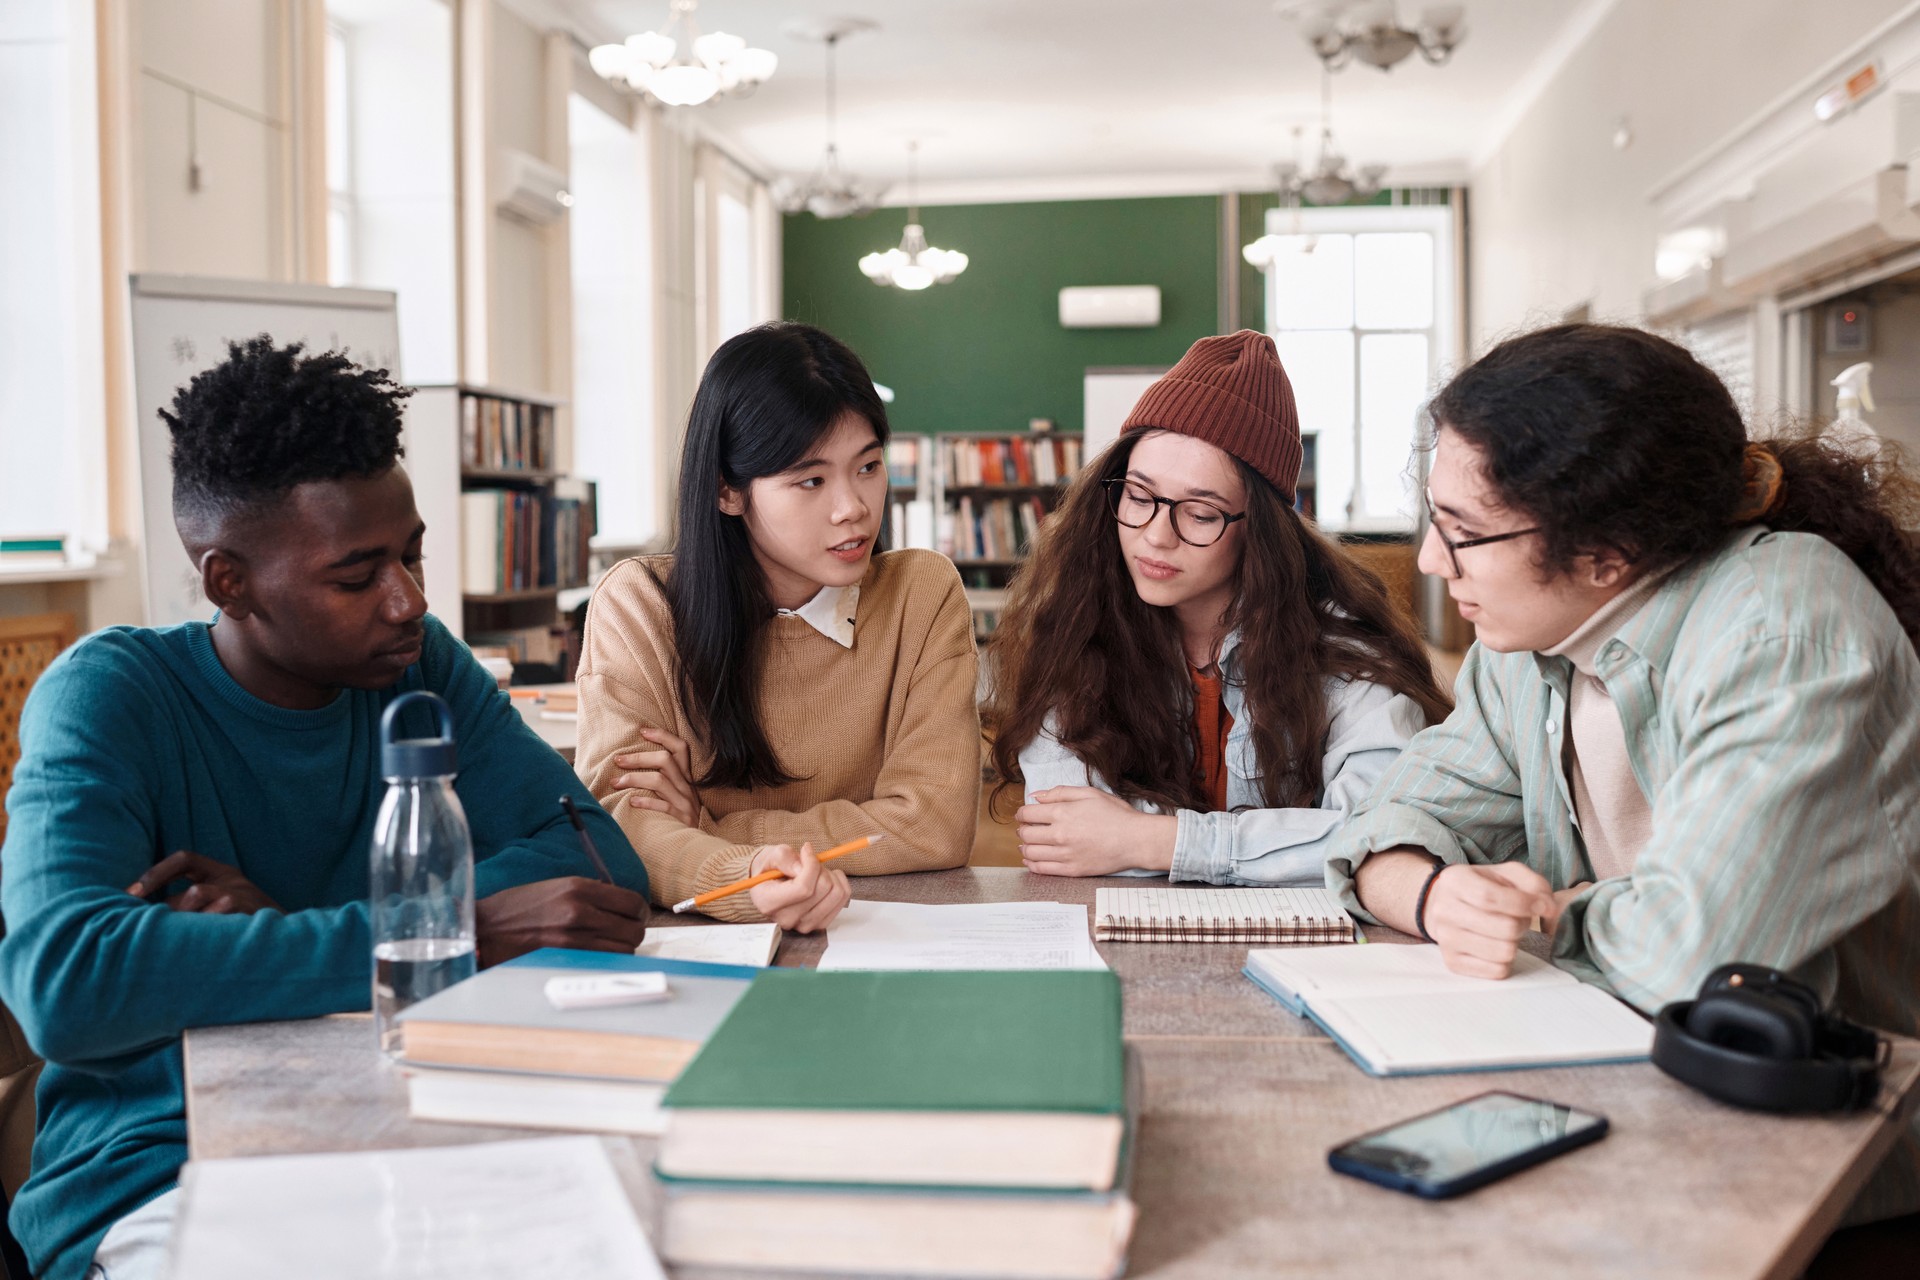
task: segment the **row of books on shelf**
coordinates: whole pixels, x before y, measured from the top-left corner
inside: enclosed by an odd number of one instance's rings
[[[971,495],[963,495],[954,509],[951,556],[957,561],[976,560],[1010,561],[1024,557],[1035,541],[1048,514],[1047,507],[1038,495],[1021,498],[992,498],[976,502]]]
[[[1003,437],[976,439],[948,437],[943,440],[946,483],[950,486],[1053,485],[1070,478],[1081,466],[1082,443],[1080,437],[1037,434],[1027,437]]]
[[[934,504],[927,499],[894,500],[889,506],[888,548],[892,549],[913,548],[935,549],[939,547]]]
[[[595,487],[591,481],[561,479],[548,488],[476,488],[462,493],[463,564],[462,587],[467,595],[493,595],[585,584],[588,579],[590,540],[596,529]]]
[[[466,469],[485,471],[547,471],[556,467],[555,410],[550,406],[475,394],[461,395],[462,463]]]
[[[889,486],[895,488],[917,488],[923,460],[922,440],[918,437],[909,435],[895,435],[889,439],[886,448],[886,458]]]

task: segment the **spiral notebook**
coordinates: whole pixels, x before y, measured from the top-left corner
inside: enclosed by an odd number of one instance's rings
[[[1129,887],[1096,889],[1094,937],[1104,941],[1263,943],[1268,944],[1318,944],[1351,943],[1365,940],[1353,919],[1327,890],[1318,887],[1212,888]]]

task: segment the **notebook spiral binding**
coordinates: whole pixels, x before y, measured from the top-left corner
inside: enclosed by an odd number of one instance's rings
[[[1206,943],[1250,943],[1300,945],[1349,943],[1355,940],[1354,925],[1350,918],[1311,917],[1293,921],[1271,920],[1234,916],[1195,919],[1183,914],[1176,917],[1100,916],[1095,921],[1096,941],[1181,942]]]

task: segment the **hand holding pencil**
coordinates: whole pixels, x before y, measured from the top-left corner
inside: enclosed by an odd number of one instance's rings
[[[806,934],[826,927],[850,899],[850,889],[844,872],[821,865],[865,848],[882,837],[876,835],[847,842],[815,855],[809,843],[797,851],[787,845],[766,846],[755,854],[750,867],[757,874],[675,904],[673,911],[685,912],[742,892],[748,893],[757,909],[782,928]]]

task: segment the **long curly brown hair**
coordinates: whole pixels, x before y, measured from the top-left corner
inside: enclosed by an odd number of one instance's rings
[[[1196,779],[1192,736],[1193,694],[1174,612],[1141,601],[1127,569],[1102,482],[1125,474],[1134,445],[1154,428],[1127,432],[1081,473],[1051,516],[1030,558],[1011,585],[1007,606],[988,650],[994,684],[984,718],[993,736],[991,759],[1000,779],[994,801],[1022,778],[1017,757],[1053,715],[1058,739],[1124,798],[1203,812],[1211,808]],[[1240,667],[1266,807],[1312,806],[1322,789],[1322,750],[1331,721],[1323,685],[1335,676],[1375,682],[1411,697],[1434,723],[1452,708],[1409,621],[1393,606],[1380,582],[1300,516],[1269,481],[1236,459],[1247,492],[1245,546],[1226,626],[1240,629]]]
[[[1748,437],[1741,413],[1721,379],[1681,346],[1644,330],[1578,323],[1547,328],[1506,340],[1454,377],[1429,406],[1433,440],[1444,429],[1472,446],[1498,494],[1540,530],[1542,576],[1565,572],[1581,554],[1609,551],[1650,571],[1681,564],[1717,549],[1740,518]],[[1804,424],[1778,430],[1760,442],[1777,458],[1786,478],[1778,503],[1756,521],[1778,531],[1822,535],[1852,559],[1892,608],[1908,636],[1920,650],[1920,543],[1911,531],[1920,524],[1920,481],[1899,446],[1883,441],[1870,450],[1842,448]]]

